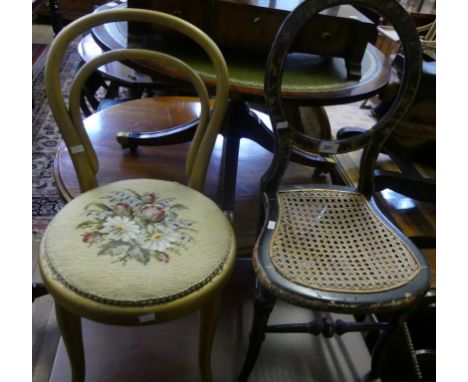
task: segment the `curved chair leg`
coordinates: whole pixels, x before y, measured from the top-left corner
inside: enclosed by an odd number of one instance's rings
[[[265,338],[265,333],[269,317],[273,309],[275,302],[275,298],[269,294],[265,293],[261,288],[257,286],[254,305],[254,314],[252,327],[250,335],[248,350],[246,356],[238,381],[242,382],[247,380],[255,364],[259,354],[261,346]]]
[[[380,377],[380,373],[384,356],[393,338],[396,334],[398,330],[402,327],[403,323],[408,315],[409,314],[401,313],[391,320],[391,324],[389,329],[383,331],[379,337],[377,342],[373,349],[372,353],[371,366],[370,377],[373,379]]]
[[[211,352],[216,328],[219,316],[221,297],[221,293],[218,293],[205,307],[201,308],[200,317],[199,358],[199,367],[201,379],[204,382],[208,382],[212,381],[211,364]]]
[[[72,382],[83,382],[85,379],[85,361],[82,337],[81,325],[81,321],[80,317],[73,314],[55,302],[55,307],[57,320],[60,331],[67,350],[72,372]]]

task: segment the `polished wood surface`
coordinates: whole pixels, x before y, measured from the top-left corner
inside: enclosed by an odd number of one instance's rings
[[[308,54],[296,53],[289,55],[284,80],[283,93],[289,110],[299,107],[312,107],[308,113],[301,110],[302,116],[309,114],[314,115],[321,114],[314,106],[346,103],[366,98],[380,91],[388,82],[390,71],[389,61],[374,47],[369,44],[362,61],[363,74],[360,80],[347,80],[347,69],[344,61],[336,57],[329,59]],[[249,138],[272,152],[273,142],[271,132],[250,113],[248,102],[264,104],[264,70],[266,59],[265,55],[254,55],[237,51],[225,54],[229,71],[230,103],[222,133],[226,140],[225,160],[223,160],[223,174],[230,174],[222,181],[225,193],[222,209],[232,211],[236,194],[236,174],[240,138]],[[215,85],[211,64],[205,55],[191,45],[170,44],[166,41],[146,39],[144,44],[134,42],[128,39],[127,23],[108,23],[92,30],[93,37],[103,50],[111,50],[124,48],[128,46],[159,50],[174,56],[189,64],[210,88]],[[155,63],[138,63],[132,62],[127,64],[152,76],[163,88],[172,83],[183,95],[191,94],[183,84],[183,75],[173,68],[159,66]],[[318,156],[308,155],[296,151],[293,160],[317,168],[321,171],[327,171],[334,165]],[[123,147],[133,148],[139,145],[160,143],[160,134],[156,131],[143,138],[121,140]],[[125,2],[118,0],[97,8],[95,12],[128,7]],[[187,128],[181,137],[176,131],[173,139],[186,143]],[[321,135],[327,135],[329,130],[328,123],[321,127]]]
[[[45,9],[48,8],[48,15],[55,35],[58,34],[63,27],[63,19],[61,11],[58,0],[32,0],[32,14],[33,18],[38,14],[45,14]]]
[[[46,0],[32,0],[32,12],[33,16],[34,16],[36,12],[37,12],[39,8],[45,4],[46,4]]]
[[[360,80],[347,80],[347,72],[344,60],[336,57],[328,60],[312,55],[296,53],[289,56],[287,66],[288,70],[285,76],[283,95],[289,101],[316,106],[345,103],[367,98],[379,92],[388,82],[390,73],[390,64],[376,48],[369,44],[364,55],[362,63],[362,76]],[[263,103],[264,91],[264,68],[266,60],[266,55],[254,55],[237,51],[223,52],[229,69],[230,83],[230,92],[239,95],[245,100]],[[179,45],[162,46],[160,42],[149,39],[145,43],[145,48],[161,50],[173,55],[191,65],[208,85],[214,85],[211,67],[208,60],[191,47],[182,49]],[[93,29],[92,33],[98,44],[105,50],[121,49],[127,47],[128,32],[126,23],[109,23]],[[173,78],[180,78],[180,74],[175,71],[146,63],[131,63],[139,70],[148,73],[161,72]],[[116,1],[97,7],[96,12],[105,10],[126,8],[127,4]]]
[[[157,97],[157,101],[151,98],[128,102],[99,112],[84,120],[87,130],[96,149],[100,164],[100,169],[97,176],[99,185],[126,178],[156,178],[166,180],[174,180],[184,183],[186,179],[183,170],[184,163],[189,143],[158,147],[139,147],[135,155],[121,148],[116,139],[117,133],[121,131],[158,131],[191,121],[198,116],[198,103],[192,98],[178,98],[176,104],[173,97]],[[238,181],[236,189],[236,198],[234,225],[241,254],[248,254],[256,238],[258,211],[258,193],[259,181],[271,161],[272,154],[255,143],[247,140],[242,140],[239,161]],[[435,207],[427,203],[420,202],[389,191],[385,191],[377,194],[376,199],[385,214],[408,236],[429,236],[435,234]],[[63,143],[59,149],[54,166],[54,174],[61,194],[67,201],[79,194],[79,187],[69,155]],[[222,198],[223,187],[221,174],[222,168],[223,138],[219,136],[213,152],[204,192],[219,203]],[[346,185],[357,185],[360,153],[336,155],[338,173]],[[285,177],[285,183],[309,183],[313,169],[292,162]],[[387,156],[381,155],[379,165],[386,169],[398,171],[396,167]],[[435,284],[435,250],[423,250],[428,254],[433,274],[433,287]],[[434,171],[428,167],[419,165],[418,168],[423,174],[434,175]]]
[[[99,72],[111,80],[118,81],[119,85],[132,87],[137,86],[151,86],[153,82],[150,76],[135,70],[119,62],[115,61],[99,67]],[[84,62],[88,62],[94,58],[100,56],[104,51],[100,46],[96,44],[91,34],[86,34],[80,41],[78,45],[78,53]]]
[[[97,178],[100,185],[123,179],[152,178],[177,181],[183,184],[186,180],[183,169],[189,143],[158,147],[139,147],[136,153],[132,154],[127,150],[122,150],[116,139],[117,133],[121,131],[158,131],[191,121],[198,116],[199,109],[198,103],[189,98],[177,98],[175,103],[173,97],[159,97],[132,101],[109,108],[95,114],[85,120],[87,131],[96,150],[100,165]],[[272,154],[251,141],[242,140],[240,148],[238,177],[236,191],[236,203],[234,213],[234,227],[236,232],[240,254],[250,254],[256,238],[259,194],[259,180],[271,162]],[[67,150],[62,143],[58,151],[54,171],[57,184],[63,197],[68,200],[79,194],[79,185]],[[222,167],[223,139],[219,136],[212,155],[205,186],[205,193],[219,203],[222,198],[223,186],[220,175]],[[292,162],[286,181],[293,182],[309,182],[313,169]]]
[[[86,14],[90,13],[98,6],[108,2],[108,0],[56,0],[55,3],[58,3],[62,15],[65,20],[74,20]],[[39,14],[47,15],[48,12],[45,7],[42,7]]]
[[[232,49],[248,51],[253,54],[267,53],[276,35],[277,31],[287,15],[302,2],[298,0],[288,1],[232,0],[194,0],[190,2],[179,0],[169,2],[162,0],[128,0],[128,7],[133,8],[150,9],[176,15],[204,30],[222,49]],[[332,9],[328,9],[318,16],[301,31],[293,46],[293,51],[298,52],[317,54],[329,57],[340,57],[345,58],[349,77],[359,79],[361,75],[361,61],[368,42],[374,43],[376,36],[376,25],[350,5],[345,5]],[[141,24],[129,23],[129,37],[134,39],[150,33],[164,33],[164,38],[168,37],[167,31],[162,30],[156,26],[142,26]],[[343,38],[343,36],[355,36],[351,39]]]

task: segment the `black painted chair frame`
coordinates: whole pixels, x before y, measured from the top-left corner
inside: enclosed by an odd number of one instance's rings
[[[353,331],[365,331],[374,330],[381,333],[373,352],[371,370],[371,377],[378,377],[383,356],[391,337],[403,324],[406,318],[425,295],[429,285],[430,275],[426,260],[416,247],[394,226],[379,211],[372,198],[375,187],[373,175],[377,157],[385,140],[410,107],[419,83],[421,66],[421,48],[415,26],[407,13],[396,1],[384,0],[305,0],[284,21],[275,39],[267,61],[265,81],[266,102],[274,130],[275,148],[273,161],[261,181],[264,222],[254,253],[253,260],[257,278],[253,323],[247,354],[238,381],[246,381],[255,364],[266,332],[284,333],[301,332],[329,337]],[[269,254],[273,231],[268,226],[269,222],[278,223],[279,210],[277,192],[312,188],[310,184],[284,187],[280,186],[281,180],[287,168],[293,148],[323,154],[337,154],[364,149],[360,165],[360,176],[357,190],[348,187],[312,185],[314,189],[321,188],[354,192],[358,191],[369,201],[368,205],[405,244],[423,266],[417,277],[401,287],[378,293],[341,293],[316,290],[291,282],[280,276],[270,261]],[[282,75],[287,54],[294,39],[303,26],[319,12],[327,8],[343,4],[349,4],[378,13],[392,23],[400,38],[405,56],[405,66],[401,84],[396,100],[385,116],[370,130],[358,135],[332,141],[307,136],[290,121],[285,116],[280,94]],[[323,311],[356,314],[392,313],[388,321],[371,323],[361,322],[346,323],[341,321],[322,320],[305,324],[268,326],[268,318],[278,298],[296,305]]]

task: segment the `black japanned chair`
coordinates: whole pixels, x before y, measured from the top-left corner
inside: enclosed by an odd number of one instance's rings
[[[353,331],[377,330],[381,333],[372,355],[371,378],[379,376],[381,362],[389,340],[424,295],[429,287],[430,273],[426,260],[416,247],[379,211],[372,197],[374,191],[373,172],[377,157],[386,138],[397,125],[410,106],[419,83],[421,66],[421,51],[419,39],[413,22],[407,13],[395,0],[304,0],[284,21],[275,39],[267,61],[265,84],[266,102],[274,130],[275,150],[273,162],[261,181],[264,215],[263,226],[253,254],[253,263],[257,278],[253,323],[247,355],[239,379],[245,382],[254,366],[266,332],[302,332],[329,337]],[[350,138],[332,141],[307,136],[285,118],[280,92],[284,66],[289,49],[299,31],[320,11],[340,4],[349,4],[375,11],[392,23],[401,40],[405,61],[401,84],[396,100],[385,116],[369,131]],[[340,186],[306,185],[280,186],[281,179],[286,170],[293,146],[308,152],[327,154],[339,154],[363,148],[358,189]],[[347,322],[325,319],[304,324],[268,326],[268,319],[277,298],[313,310],[361,315],[383,313],[390,318],[384,322]]]

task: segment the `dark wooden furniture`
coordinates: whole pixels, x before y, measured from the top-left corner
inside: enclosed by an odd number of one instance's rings
[[[435,182],[436,134],[436,61],[422,61],[422,74],[420,83],[412,105],[403,119],[388,138],[382,148],[382,152],[390,156],[398,168],[398,172],[380,169],[375,173],[375,182],[377,190],[389,189],[417,200],[435,204],[436,195]],[[397,95],[399,84],[397,80],[386,88],[381,97],[381,102],[372,109],[377,118],[382,118],[392,105]],[[366,132],[362,128],[344,127],[337,132],[337,138],[341,139]],[[403,58],[398,54],[393,65],[401,80],[403,70],[402,65]],[[425,169],[432,168],[434,175],[421,175],[419,169],[422,165]]]
[[[151,77],[143,73],[137,71],[119,62],[112,62],[102,66],[89,78],[82,94],[81,107],[85,116],[89,116],[94,112],[113,105],[133,99],[141,98],[144,92],[151,92],[155,85]],[[80,41],[77,48],[83,64],[103,54],[104,52],[101,47],[96,44],[91,34],[87,34]],[[120,92],[122,86],[126,91],[125,98],[121,98]],[[101,93],[97,96],[99,90],[104,91],[104,99]]]
[[[286,2],[249,0],[196,0],[187,2],[183,0],[172,1],[156,0],[128,0],[128,8],[152,9],[175,15],[188,21],[205,31],[224,50],[228,49],[243,50],[253,54],[265,54],[269,49],[278,29],[288,13],[301,2],[296,0]],[[349,6],[338,9],[326,11],[320,15],[302,32],[292,47],[291,51],[322,55],[328,57],[341,57],[345,59],[347,71],[349,79],[359,79],[361,75],[361,62],[368,42],[374,43],[376,38],[376,27],[373,22],[353,8]],[[130,22],[129,27],[129,39],[138,40],[145,34],[161,32],[157,28],[149,26],[143,27]],[[178,43],[176,38],[173,43]]]
[[[41,9],[45,8],[45,4],[47,3],[47,11],[54,33],[57,34],[63,27],[63,19],[61,11],[58,0],[32,0],[32,12],[33,16],[37,14],[41,13]]]
[[[339,58],[324,59],[313,55],[291,54],[287,65],[293,70],[288,73],[284,90],[284,95],[292,114],[297,114],[297,107],[306,107],[314,116],[323,121],[323,111],[315,108],[325,105],[345,103],[365,99],[381,90],[387,83],[390,72],[390,65],[377,49],[368,44],[362,63],[362,76],[360,80],[347,80],[346,68],[343,60]],[[238,151],[241,138],[251,139],[271,151],[273,147],[272,132],[251,112],[249,104],[262,108],[264,102],[263,73],[266,57],[225,51],[225,57],[229,68],[230,82],[230,105],[222,132],[225,138],[225,156],[223,163],[225,198],[223,209],[227,211],[234,211]],[[169,53],[185,61],[190,62],[208,86],[214,86],[212,74],[206,64],[206,59],[192,46],[187,47],[175,46],[148,37],[144,42],[144,46]],[[114,23],[93,29],[93,35],[97,43],[105,50],[127,47],[128,32],[126,23]],[[123,133],[119,138],[123,146],[135,149],[137,146],[158,144],[162,133],[167,138],[166,132],[146,132],[143,138],[139,133],[129,132],[126,137]],[[164,86],[171,82],[183,88],[180,73],[162,68],[152,67],[150,63],[125,63],[143,73],[151,75],[156,69],[165,71],[166,76],[159,75],[153,78],[156,82],[160,81]],[[334,164],[327,158],[294,150],[293,160],[319,168],[326,171],[332,169]],[[112,9],[126,8],[127,4],[118,0],[98,8],[97,12]],[[186,142],[191,133],[183,129],[178,129],[175,141]]]
[[[59,7],[62,19],[67,21],[71,21],[90,13],[98,6],[108,2],[108,0],[52,0],[49,2]],[[41,15],[47,15],[48,11],[45,7],[41,7],[37,12]]]
[[[436,8],[436,0],[399,0],[399,2],[407,11],[415,22],[418,27],[432,22],[435,20]]]
[[[158,130],[171,132],[171,128],[196,122],[199,115],[199,105],[197,99],[189,97],[156,97],[126,102],[98,112],[85,119],[84,123],[91,141],[96,150],[100,165],[97,177],[99,183],[114,182],[122,179],[151,178],[174,180],[184,184],[186,179],[183,169],[183,165],[190,143],[157,146],[142,146],[135,152],[123,151],[115,138],[117,134],[131,127],[136,132]],[[259,195],[258,180],[265,171],[271,160],[271,154],[256,144],[246,140],[238,163],[239,169],[237,188],[238,190],[234,224],[239,255],[250,255],[256,238],[258,215],[258,199]],[[66,145],[60,144],[54,164],[54,178],[61,196],[68,201],[80,194],[79,184]],[[223,160],[223,146],[217,143],[214,148],[208,172],[205,193],[219,204],[223,202],[222,182],[220,178]],[[292,182],[298,179],[305,181],[310,178],[310,167],[293,163],[289,174],[285,177],[285,181]]]
[[[436,207],[433,200],[429,202],[420,200],[420,194],[425,195],[429,199],[435,188],[435,170],[430,166],[421,162],[394,160],[386,154],[380,154],[376,166],[374,177],[376,184],[376,192],[373,196],[378,207],[420,250],[428,261],[431,272],[431,279],[430,288],[420,305],[412,313],[405,324],[397,334],[382,365],[383,381],[406,380],[415,380],[432,381],[435,377],[435,366],[436,342],[435,338],[436,282]],[[336,156],[336,170],[344,185],[357,188],[358,182],[359,166],[361,154],[356,151]],[[375,334],[368,333],[364,336],[370,352],[378,339]],[[377,321],[383,317],[376,315],[360,316],[365,321]],[[409,167],[416,171],[408,180],[408,173],[402,172]],[[396,363],[399,367],[395,368]]]
[[[384,140],[401,120],[414,98],[419,81],[421,68],[421,47],[414,24],[404,9],[395,2],[386,0],[354,0],[352,4],[368,8],[388,19],[400,36],[405,59],[404,72],[400,90],[393,106],[383,120],[364,134],[334,141],[308,136],[288,118],[281,101],[282,80],[288,50],[298,33],[313,15],[330,6],[346,3],[346,0],[329,0],[322,2],[306,0],[289,15],[277,35],[267,62],[265,81],[266,102],[274,129],[275,143],[275,154],[271,164],[261,181],[264,221],[253,255],[253,262],[257,280],[253,322],[249,346],[239,380],[245,382],[254,366],[266,333],[307,333],[329,337],[355,331],[381,333],[378,341],[373,350],[371,377],[375,378],[381,375],[383,359],[393,336],[404,323],[411,311],[421,300],[429,287],[430,273],[428,264],[424,256],[408,238],[383,216],[374,201],[373,169]],[[283,186],[281,182],[288,166],[293,145],[305,151],[338,154],[363,149],[357,188],[308,184]],[[324,319],[303,324],[268,325],[268,319],[277,299],[314,310],[361,315],[385,313],[387,319],[374,322],[348,322]]]
[[[435,380],[436,360],[435,320],[436,302],[436,222],[435,205],[436,199],[435,142],[435,61],[429,62],[424,61],[422,67],[422,76],[415,99],[407,114],[383,145],[374,173],[375,188],[377,192],[375,198],[379,207],[408,237],[421,251],[429,262],[431,270],[431,286],[422,303],[412,314],[396,337],[385,363],[384,368],[385,381],[413,379],[415,375],[419,380],[430,381]],[[360,158],[355,152],[336,157],[337,163],[336,170],[347,186],[357,186],[358,180],[356,176]],[[341,139],[365,132],[362,128],[344,128],[337,131],[337,138]],[[394,93],[387,105],[380,106],[378,116],[383,117],[390,106],[397,90],[392,87],[387,91]],[[367,335],[366,342],[371,349],[375,343],[375,336]],[[398,352],[398,348],[410,348],[410,352]],[[379,319],[379,316],[365,318],[366,320]],[[394,363],[401,365],[398,369],[393,368]]]

